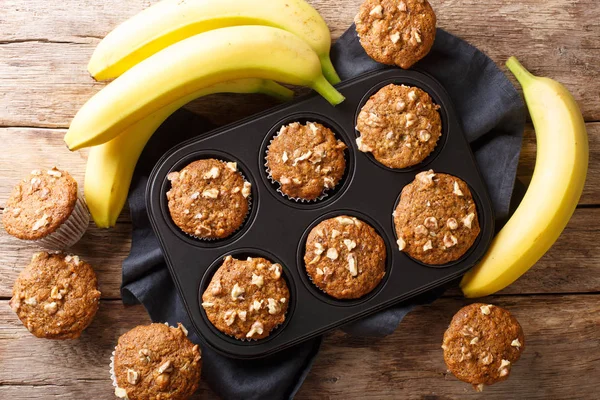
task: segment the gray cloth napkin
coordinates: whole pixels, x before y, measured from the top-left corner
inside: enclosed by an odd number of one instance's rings
[[[447,90],[461,119],[466,136],[471,145],[492,200],[497,218],[501,223],[509,214],[525,119],[525,108],[520,96],[505,76],[487,56],[466,42],[438,28],[435,44],[429,55],[415,66],[438,80]],[[149,174],[157,161],[170,147],[215,127],[199,116],[181,109],[167,120],[154,135],[146,147],[137,165],[129,196],[129,202],[133,225],[131,253],[123,264],[123,278],[122,295],[125,304],[143,303],[153,321],[175,323],[180,322],[191,328],[191,324],[165,264],[158,241],[151,228],[146,212],[145,191]],[[321,337],[260,360],[236,360],[222,356],[207,346],[202,346],[203,358],[203,378],[219,396],[225,399],[284,399],[293,398],[309,371],[320,347]],[[435,290],[344,327],[345,331],[354,335],[369,336],[391,335],[405,315],[417,305],[431,302],[442,294],[445,288]],[[371,70],[386,68],[368,57],[363,51],[353,25],[337,42],[332,49],[333,62],[343,80]],[[199,337],[190,329],[190,339],[201,344]]]

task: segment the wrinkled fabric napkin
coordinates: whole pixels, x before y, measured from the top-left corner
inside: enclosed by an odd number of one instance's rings
[[[436,40],[430,54],[414,67],[431,75],[443,85],[451,97],[490,193],[497,219],[501,221],[508,216],[515,179],[525,121],[525,108],[520,95],[491,59],[468,43],[438,28]],[[145,193],[148,177],[159,158],[173,146],[215,127],[201,117],[186,110],[179,110],[160,127],[146,147],[137,165],[129,195],[129,203],[133,225],[131,253],[123,264],[123,278],[122,295],[125,304],[143,303],[153,321],[175,323],[180,322],[191,328],[191,323],[169,273],[157,239],[152,230],[146,213]],[[219,396],[225,399],[287,399],[293,397],[306,377],[320,348],[321,338],[316,338],[287,350],[260,360],[237,360],[224,357],[208,347],[203,347],[203,378]],[[342,328],[351,335],[384,336],[392,333],[405,315],[417,305],[431,302],[442,294],[445,288],[439,288]],[[333,62],[343,81],[365,72],[386,67],[371,60],[362,49],[353,25],[344,34],[331,49]],[[200,342],[195,330],[189,329],[191,341]]]

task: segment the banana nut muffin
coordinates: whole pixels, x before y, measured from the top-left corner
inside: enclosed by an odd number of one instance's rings
[[[121,336],[115,349],[111,370],[113,382],[116,386],[115,393],[117,397],[133,400],[159,399],[168,400],[184,400],[190,398],[198,388],[202,364],[199,346],[191,342],[187,337],[187,330],[180,323],[176,329],[165,324],[155,323],[149,325],[136,327]]]
[[[202,306],[210,322],[221,332],[239,339],[261,339],[267,337],[273,329],[284,322],[290,298],[289,290],[283,275],[282,266],[260,257],[256,258],[249,257],[245,260],[239,260],[227,255],[223,263],[215,273],[210,283],[202,296]]]
[[[50,254],[46,252],[40,252],[33,256],[30,264],[21,271],[13,287],[13,296],[10,302],[10,306],[28,330],[37,337],[53,339],[77,339],[92,321],[98,309],[100,293],[97,289],[97,279],[92,267],[77,256],[61,254]]]
[[[485,385],[490,385],[508,379],[512,366],[520,357],[525,345],[523,330],[514,316],[507,310],[490,304],[476,303],[464,307],[456,313],[444,335],[443,340],[444,359],[448,368],[458,379],[471,384],[478,391],[482,391]]]
[[[251,191],[251,184],[244,180],[235,162],[226,162],[214,159],[202,159],[191,163],[180,171],[169,173],[168,178],[171,182],[171,188],[167,193],[169,211],[174,223],[185,232],[193,236],[204,239],[217,239],[226,238],[239,229],[248,214]]]
[[[307,273],[316,286],[331,296],[338,299],[357,299],[371,292],[381,281],[385,274],[386,250],[384,241],[374,228],[368,224],[355,217],[343,215],[323,221],[313,228],[307,238],[304,260]]]
[[[415,180],[403,188],[400,200],[393,214],[399,249],[407,253],[412,257],[424,263],[432,265],[442,265],[456,260],[463,256],[473,244],[480,231],[475,202],[466,183],[457,177],[429,170],[417,174]]]
[[[382,88],[370,98],[362,108],[357,119],[357,129],[361,136],[357,140],[358,149],[363,152],[370,152],[377,161],[390,168],[406,168],[420,163],[434,150],[441,135],[441,119],[438,105],[434,104],[429,94],[418,88],[401,85],[390,84]]]
[[[309,122],[304,125],[295,122],[282,127],[269,146],[266,165],[268,171],[271,177],[280,184],[280,189],[283,194],[295,199],[313,200],[318,198],[328,189],[334,188],[341,180],[345,172],[346,164],[344,153],[346,146],[342,141],[337,140],[333,132],[328,128],[319,123]]]
[[[391,65],[396,65],[402,68],[407,69],[428,54],[434,42],[436,33],[436,16],[431,6],[427,0],[366,0],[361,6],[359,12],[355,18],[356,29],[361,44],[369,56],[380,63]]]
[[[2,219],[5,230],[11,235],[23,240],[37,241],[42,246],[53,249],[63,249],[72,246],[82,237],[89,224],[89,215],[82,199],[78,197],[78,186],[76,181],[65,171],[54,168],[45,171],[38,169],[32,171],[28,177],[24,179],[15,186],[6,204]]]

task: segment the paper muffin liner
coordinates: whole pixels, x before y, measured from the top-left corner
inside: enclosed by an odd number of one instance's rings
[[[267,158],[269,153],[270,148],[273,142],[280,134],[281,130],[279,130],[276,135],[271,138],[265,152],[264,163],[265,170],[267,174],[267,178],[271,181],[270,182],[277,186],[276,191],[281,195],[286,198],[295,202],[304,203],[310,204],[318,202],[328,197],[330,192],[336,188],[343,180],[343,176],[335,186],[330,188],[325,188],[320,196],[314,199],[308,199],[297,197],[293,197],[286,194],[281,190],[281,183],[274,179],[271,171],[268,166]],[[344,160],[347,168],[348,166],[345,151],[343,151]],[[334,135],[339,141],[339,138],[334,131]],[[347,172],[345,170],[344,174]]]
[[[71,247],[80,240],[88,228],[90,220],[90,216],[83,196],[79,192],[75,206],[69,217],[59,226],[57,230],[40,239],[34,240],[32,242],[50,250],[63,250]]]

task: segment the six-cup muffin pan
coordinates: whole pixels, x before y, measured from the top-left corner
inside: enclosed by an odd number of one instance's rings
[[[318,95],[309,95],[234,124],[199,136],[172,149],[159,161],[149,180],[147,191],[147,203],[152,226],[160,241],[168,266],[195,328],[206,343],[225,355],[238,358],[257,358],[276,352],[444,284],[462,275],[479,261],[485,253],[493,237],[494,227],[493,211],[487,191],[448,95],[440,84],[428,75],[412,70],[389,69],[366,74],[338,85],[338,89],[346,96],[346,101],[334,108]],[[481,229],[480,235],[469,251],[458,261],[442,266],[429,266],[411,258],[398,250],[392,215],[403,187],[414,180],[416,173],[429,169],[457,176],[468,184],[476,203]],[[240,341],[219,332],[208,320],[201,306],[201,296],[226,254],[236,258],[263,257],[283,265],[283,275],[290,289],[290,302],[285,322],[264,339],[253,341]],[[421,163],[408,169],[394,170],[379,164],[370,154],[357,151],[355,126],[358,113],[369,97],[382,87],[391,83],[415,86],[425,90],[441,108],[442,134],[435,150]],[[188,236],[173,223],[168,210],[166,194],[170,187],[167,174],[180,170],[191,162],[203,158],[212,158],[237,162],[239,170],[252,184],[252,205],[244,225],[229,238],[218,240],[204,241]],[[303,258],[306,238],[311,229],[323,220],[343,214],[357,217],[373,226],[384,240],[387,249],[386,274],[380,284],[369,294],[357,300],[337,300],[321,291],[311,282],[306,272]],[[321,200],[314,202],[297,202],[283,196],[269,179],[264,165],[266,148],[281,126],[295,121],[320,123],[330,128],[348,147],[346,155],[347,169],[342,181]]]

